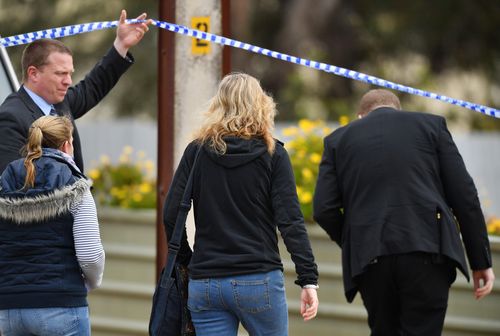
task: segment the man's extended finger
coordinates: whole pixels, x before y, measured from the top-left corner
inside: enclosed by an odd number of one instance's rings
[[[121,23],[119,24],[124,24],[126,19],[126,10],[124,9],[122,9],[120,16],[119,22]]]
[[[136,19],[141,20],[145,19],[147,16],[147,14],[145,13],[143,13],[136,18]]]

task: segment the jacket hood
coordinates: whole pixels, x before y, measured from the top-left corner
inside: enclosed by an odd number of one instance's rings
[[[16,197],[23,196],[33,196],[42,193],[48,192],[73,182],[78,178],[83,178],[85,177],[73,163],[69,162],[59,151],[51,149],[44,148],[42,157],[34,161],[36,175],[33,187],[26,190],[23,189],[26,175],[26,170],[24,166],[24,159],[19,159],[10,163],[6,168],[0,179],[0,194],[9,194]]]
[[[91,182],[81,177],[74,183],[52,191],[48,193],[42,193],[29,197],[21,197],[12,193],[0,197],[0,218],[10,220],[18,224],[36,222],[41,222],[58,216],[70,212],[71,207],[78,203],[82,200],[84,195],[91,188]]]
[[[249,163],[267,152],[267,147],[265,143],[262,139],[254,138],[256,139],[245,139],[232,136],[223,137],[227,147],[226,154],[221,155],[206,147],[203,148],[208,154],[208,155],[214,162],[227,168],[234,168]]]
[[[34,187],[29,188],[23,188],[26,174],[26,170],[24,166],[24,159],[15,160],[9,164],[0,177],[0,218],[11,220],[19,224],[46,220],[68,212],[72,206],[80,202],[86,192],[90,189],[91,183],[79,172],[78,168],[62,156],[58,152],[44,149],[42,157],[34,161],[36,172]]]

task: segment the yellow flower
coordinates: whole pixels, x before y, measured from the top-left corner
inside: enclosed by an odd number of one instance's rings
[[[109,165],[110,163],[110,158],[106,155],[101,155],[100,158],[100,162],[104,165]]]
[[[290,137],[298,135],[299,131],[297,127],[290,127],[283,129],[282,133],[284,135],[282,136]]]
[[[116,198],[122,200],[126,199],[127,197],[127,192],[125,188],[113,187],[110,190],[110,194]]]
[[[128,146],[124,146],[122,153],[126,155],[129,155],[133,153],[133,149],[132,147],[127,145]]]
[[[343,115],[341,117],[340,115],[339,122],[340,126],[344,126],[348,124],[349,122],[349,117],[344,115]]]
[[[93,180],[94,180],[98,179],[101,175],[100,171],[97,169],[93,169],[89,171],[88,176]]]
[[[299,198],[300,203],[307,204],[311,202],[312,200],[312,193],[308,191],[304,192],[303,192]]]
[[[311,181],[313,178],[313,172],[308,168],[303,168],[301,172],[302,174],[302,175],[306,181]]]
[[[152,172],[154,170],[155,166],[153,162],[154,161],[148,160],[144,162],[144,168],[145,168],[147,172]]]
[[[151,160],[135,160],[131,154],[133,150],[131,146],[125,146],[117,164],[112,164],[107,156],[101,156],[101,165],[90,171],[89,176],[95,179],[94,184],[93,193],[100,204],[130,208],[154,208],[156,205],[156,196],[154,171],[155,165]],[[144,158],[145,152],[139,152],[138,156]],[[148,174],[147,169],[151,170],[151,174]]]
[[[296,152],[297,156],[298,159],[300,160],[304,159],[306,155],[306,151],[302,149],[300,150],[299,150]]]
[[[128,163],[129,161],[129,157],[127,155],[123,154],[119,157],[119,162],[122,163]]]
[[[489,234],[499,234],[500,236],[500,218],[493,217],[488,221],[487,228]]]
[[[310,156],[310,161],[314,164],[319,164],[321,162],[321,158],[322,158],[320,154],[316,153],[312,153]]]
[[[147,182],[140,184],[139,189],[140,192],[143,193],[143,194],[148,193],[152,191],[152,187],[150,183],[145,183]]]
[[[110,194],[113,196],[118,197],[116,196],[120,195],[120,189],[116,187],[112,187],[110,190]]]
[[[146,153],[145,152],[141,150],[142,151],[138,151],[137,153],[137,157],[139,160],[143,160],[146,156]]]
[[[299,126],[302,131],[307,134],[308,133],[314,129],[316,125],[313,121],[306,119],[303,119],[299,120]]]
[[[134,193],[132,197],[133,201],[137,202],[141,202],[143,198],[142,194],[138,193]]]

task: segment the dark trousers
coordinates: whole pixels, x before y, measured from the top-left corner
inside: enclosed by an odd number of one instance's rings
[[[368,266],[367,271],[359,277],[359,289],[366,309],[368,313],[368,321],[372,336],[437,336],[441,335],[447,307],[449,289],[456,276],[455,266],[446,257],[417,252],[408,254],[386,256],[379,258]]]

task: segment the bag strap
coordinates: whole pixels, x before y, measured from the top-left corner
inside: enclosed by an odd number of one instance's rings
[[[191,203],[194,171],[198,157],[203,146],[200,144],[197,150],[189,175],[185,188],[181,202],[179,207],[179,211],[177,216],[174,230],[168,244],[168,252],[166,265],[162,277],[168,279],[172,273],[180,246],[182,236],[186,223],[186,219],[191,207]]]

